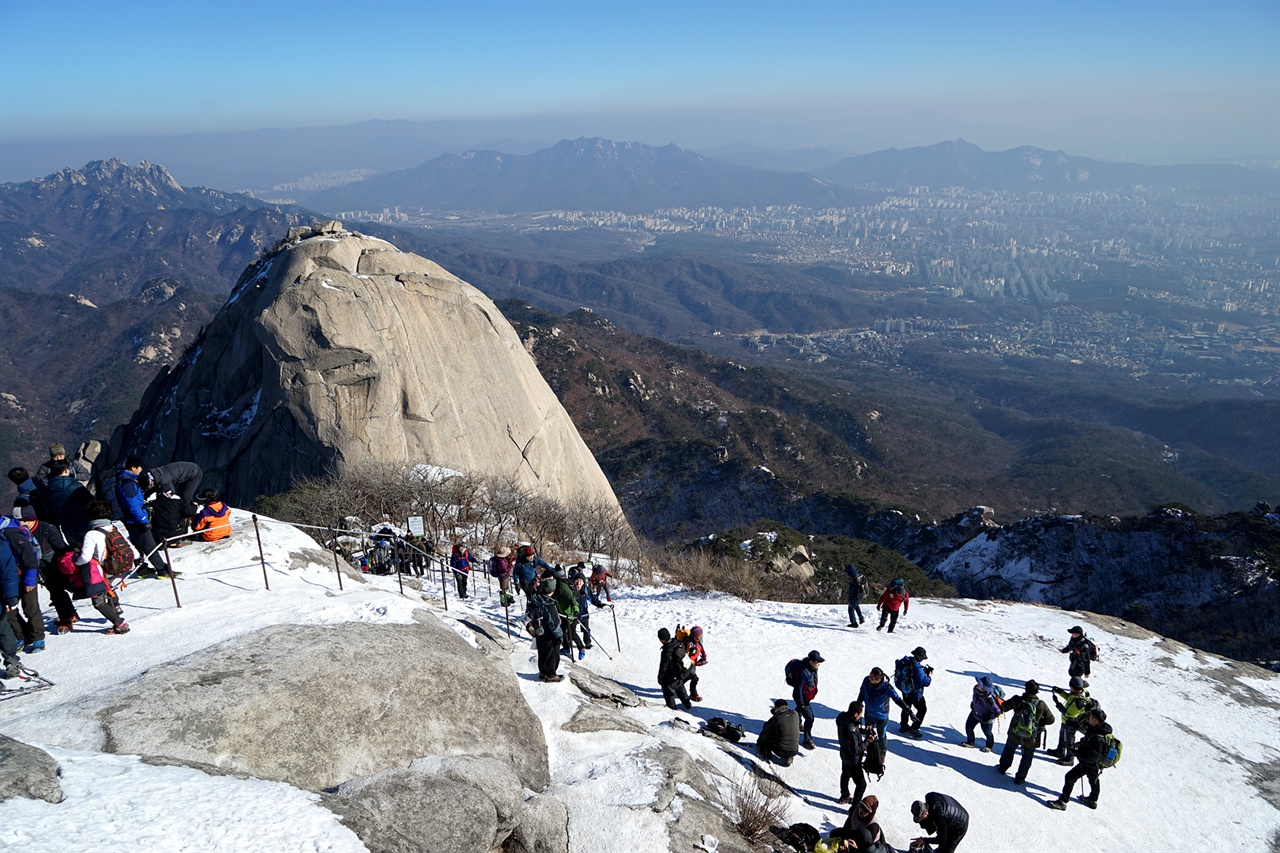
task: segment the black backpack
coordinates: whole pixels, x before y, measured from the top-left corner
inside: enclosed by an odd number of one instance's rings
[[[799,853],[810,853],[821,838],[820,832],[810,824],[804,823],[798,823],[790,826],[786,832],[780,838]]]
[[[875,775],[878,779],[883,776],[884,770],[884,763],[880,745],[877,741],[867,745],[862,764],[863,770],[869,775]]]
[[[801,668],[804,664],[804,661],[800,659],[793,659],[786,664],[784,671],[786,684],[792,687],[798,686],[799,682]]]

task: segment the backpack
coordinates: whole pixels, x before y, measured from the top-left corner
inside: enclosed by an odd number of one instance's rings
[[[1098,650],[1096,645],[1092,640],[1085,638],[1085,645],[1090,661],[1095,663],[1098,659]]]
[[[890,584],[890,588],[893,593],[899,595],[905,594],[905,580],[902,578],[894,578]]]
[[[786,664],[784,671],[785,677],[785,681],[788,686],[795,687],[799,685],[801,668],[804,664],[804,661],[800,659],[793,659]]]
[[[130,573],[134,568],[134,552],[131,546],[114,526],[99,528],[105,533],[106,552],[102,565],[103,570],[107,576],[120,576]]]
[[[894,686],[904,694],[916,692],[916,672],[914,658],[910,656],[906,656],[895,663]]]
[[[884,762],[880,744],[876,742],[868,745],[868,747],[865,751],[862,766],[863,770],[870,775],[875,775],[879,778],[883,776],[884,770]]]
[[[790,826],[780,839],[800,853],[810,853],[821,838],[820,832],[810,824],[804,823],[798,823]]]
[[[1109,768],[1113,767],[1119,763],[1122,753],[1123,747],[1122,742],[1112,734],[1104,735],[1106,748],[1098,763],[1099,768]]]
[[[732,743],[739,743],[746,735],[744,727],[740,724],[731,723],[727,723],[724,729],[723,736]]]
[[[1029,739],[1036,737],[1038,729],[1037,719],[1038,715],[1038,702],[1024,699],[1019,705],[1013,716],[1009,731],[1012,736]]]

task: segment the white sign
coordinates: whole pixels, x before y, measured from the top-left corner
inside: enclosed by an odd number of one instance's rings
[[[424,520],[422,516],[412,516],[408,518],[408,527],[410,532],[415,536],[422,537],[425,531],[424,524]]]

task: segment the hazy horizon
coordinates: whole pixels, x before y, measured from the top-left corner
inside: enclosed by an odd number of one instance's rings
[[[823,148],[849,155],[962,138],[990,151],[1028,145],[1098,159],[1163,164],[1280,157],[1280,4],[1272,2],[814,3],[438,3],[226,2],[215,6],[154,2],[4,2],[0,12],[6,43],[0,62],[0,181],[25,180],[95,159],[152,160],[178,173],[235,174],[218,160],[272,158],[277,181],[291,178],[284,157],[315,133],[313,161],[339,168],[404,168],[445,152],[505,141],[514,153],[564,138],[595,136],[704,150],[739,143],[774,149]],[[353,140],[333,141],[373,130],[363,163],[351,161]]]

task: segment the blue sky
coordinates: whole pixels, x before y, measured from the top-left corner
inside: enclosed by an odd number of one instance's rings
[[[687,120],[690,139],[645,139],[652,143],[725,144],[736,131],[757,144],[834,145],[856,128],[891,141],[896,127],[904,145],[962,136],[988,148],[1031,144],[1097,156],[1138,156],[1141,149],[1186,152],[1184,156],[1280,155],[1280,2],[588,2],[106,2],[0,0],[0,141],[321,126],[375,119],[423,120],[573,116],[611,118],[663,116],[665,133]]]

